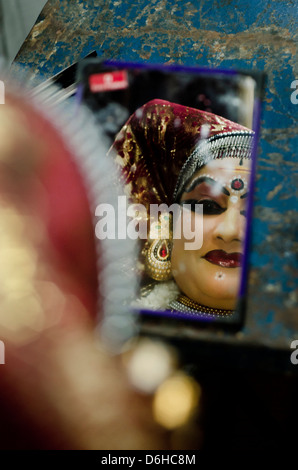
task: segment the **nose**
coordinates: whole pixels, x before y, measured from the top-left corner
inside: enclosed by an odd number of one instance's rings
[[[215,238],[220,239],[227,243],[235,241],[241,242],[243,238],[244,226],[244,222],[245,224],[244,218],[236,208],[231,207],[221,214],[216,227],[214,233]]]

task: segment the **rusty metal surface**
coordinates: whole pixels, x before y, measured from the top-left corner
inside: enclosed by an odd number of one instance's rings
[[[224,0],[151,0],[91,0],[49,0],[14,62],[30,68],[33,73],[41,73],[47,77],[52,75],[96,49],[99,56],[119,60],[206,66],[252,70],[264,70],[268,76],[262,116],[262,128],[255,197],[250,279],[248,297],[247,324],[239,340],[287,349],[293,339],[298,339],[297,282],[297,193],[297,161],[295,161],[298,144],[296,123],[298,106],[291,102],[291,83],[297,76],[297,3],[290,0]],[[188,334],[194,336],[193,331]]]

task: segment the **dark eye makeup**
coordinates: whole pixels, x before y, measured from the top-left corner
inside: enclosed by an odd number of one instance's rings
[[[222,213],[227,209],[222,207],[219,204],[213,200],[208,199],[204,199],[199,201],[194,199],[189,199],[181,202],[182,205],[187,204],[191,205],[191,210],[195,212],[197,211],[197,209],[196,205],[203,205],[203,214],[206,215],[217,215]]]
[[[180,202],[181,206],[186,204],[190,205],[191,209],[194,213],[198,211],[198,209],[197,205],[203,205],[203,214],[206,215],[219,215],[223,213],[226,209],[216,202],[216,201],[208,199],[204,199],[199,201],[195,199],[188,199]],[[245,210],[241,210],[239,215],[247,216],[247,211]]]

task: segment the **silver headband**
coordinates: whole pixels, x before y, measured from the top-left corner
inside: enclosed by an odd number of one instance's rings
[[[183,192],[185,185],[194,174],[197,171],[211,160],[230,157],[251,159],[251,155],[254,132],[250,131],[234,131],[213,136],[207,139],[202,140],[187,159],[182,168],[179,175],[173,196],[174,201],[178,200]]]

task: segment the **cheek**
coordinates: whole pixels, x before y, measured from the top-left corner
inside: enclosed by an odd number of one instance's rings
[[[180,287],[184,286],[186,282],[189,286],[197,284],[198,278],[202,267],[201,265],[203,260],[201,259],[202,253],[202,249],[198,250],[185,250],[184,244],[186,240],[180,239],[178,240],[174,240],[173,244],[171,260],[172,273],[174,278],[179,286]]]
[[[212,235],[215,223],[214,218],[203,218],[199,215],[191,212],[191,218],[187,219],[190,225],[184,224],[181,219],[179,219],[174,231],[174,235],[171,260],[173,269],[181,271],[185,266],[191,269],[193,264],[198,262],[201,257],[208,251],[208,243]],[[200,248],[192,249],[189,242],[193,242],[194,240],[198,241],[197,246],[200,246],[200,240],[202,240],[202,245]],[[190,234],[189,227],[191,231],[191,237]]]
[[[210,244],[213,238],[214,229],[215,229],[219,221],[213,216],[214,217],[210,216],[209,217],[205,216],[203,219],[203,243],[201,249],[201,251],[205,254],[211,249]]]
[[[172,271],[174,278],[186,271],[185,270],[187,262],[187,253],[184,249],[184,240],[182,239],[175,239],[177,240],[173,240],[173,244],[172,253],[171,259]]]
[[[242,216],[241,215],[240,228],[240,239],[243,241],[244,240],[246,227],[247,221],[246,217]]]
[[[228,300],[236,299],[238,294],[239,289],[240,275],[240,270],[228,270],[212,269],[212,267],[209,271],[205,271],[206,275],[202,286],[202,290],[207,294],[215,299],[219,299]]]

